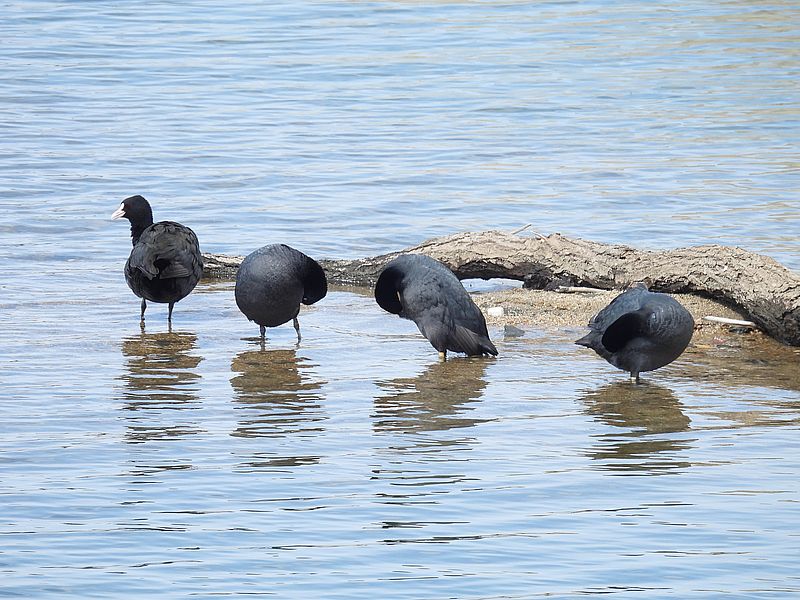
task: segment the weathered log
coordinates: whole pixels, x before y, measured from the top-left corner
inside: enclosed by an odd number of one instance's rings
[[[355,260],[320,260],[330,282],[372,286],[385,263],[400,254],[412,252],[429,255],[447,264],[459,278],[505,278],[525,281],[526,287],[541,289],[567,285],[621,290],[634,282],[645,281],[652,290],[674,293],[693,293],[717,300],[739,309],[769,335],[787,344],[800,346],[800,276],[774,260],[736,247],[711,245],[656,251],[641,250],[622,245],[600,243],[553,234],[548,236],[528,237],[499,231],[461,233],[429,240],[419,245],[396,252]],[[234,277],[241,258],[217,255],[204,255],[207,277],[229,279]]]

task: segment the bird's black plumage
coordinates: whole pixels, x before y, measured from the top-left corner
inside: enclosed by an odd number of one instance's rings
[[[135,295],[142,298],[140,320],[144,321],[147,300],[169,304],[168,318],[170,322],[174,304],[188,295],[194,288],[202,276],[203,265],[197,237],[191,229],[176,222],[166,221],[154,223],[151,207],[144,197],[137,195],[125,199],[111,218],[127,218],[130,222],[133,248],[124,268],[126,282]]]
[[[643,284],[638,284],[618,296],[589,322],[590,333],[575,342],[590,348],[613,365],[630,373],[631,378],[638,380],[640,372],[651,371],[669,364],[681,355],[691,340],[694,324],[692,316],[677,300],[666,294],[651,292]]]
[[[267,327],[274,327],[293,320],[299,341],[300,333],[297,318],[301,303],[310,305],[325,297],[327,290],[327,281],[323,269],[317,262],[298,250],[283,244],[271,244],[263,247],[253,252],[244,259],[238,270],[235,289],[235,297],[237,305],[243,314],[250,320],[260,325],[262,340]]]
[[[386,311],[414,321],[420,331],[442,355],[448,350],[473,356],[482,355],[497,355],[497,349],[489,338],[484,316],[452,271],[440,262],[425,255],[406,254],[398,257],[388,263],[379,276],[374,292],[377,303]]]

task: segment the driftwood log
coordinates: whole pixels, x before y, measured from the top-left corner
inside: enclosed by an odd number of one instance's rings
[[[352,260],[319,260],[330,281],[336,283],[368,286],[374,284],[383,266],[399,254],[412,252],[429,255],[448,265],[459,278],[504,278],[524,281],[527,288],[550,289],[560,285],[593,287],[603,289],[623,289],[634,282],[643,281],[653,290],[671,293],[691,293],[711,298],[739,309],[769,335],[786,344],[800,346],[800,276],[774,260],[736,247],[710,245],[659,251],[650,251],[565,237],[559,234],[531,237],[499,231],[461,233],[429,240],[417,246],[378,256]],[[205,277],[218,279],[234,279],[241,257],[205,254]]]

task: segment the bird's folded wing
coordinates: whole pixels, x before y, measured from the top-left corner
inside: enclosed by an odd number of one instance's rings
[[[157,277],[164,279],[186,277],[191,275],[198,262],[196,256],[192,251],[196,246],[196,239],[193,234],[185,228],[179,230],[170,223],[158,223],[143,234],[133,250],[130,259],[130,264],[141,271],[150,279]]]

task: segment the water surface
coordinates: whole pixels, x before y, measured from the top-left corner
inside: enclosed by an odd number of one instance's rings
[[[270,331],[265,348],[234,304],[231,284],[203,285],[177,306],[171,331],[164,306],[151,305],[145,331],[138,327],[138,302],[125,285],[121,269],[130,247],[125,225],[107,219],[124,196],[141,192],[153,202],[157,219],[177,219],[196,230],[204,250],[244,254],[263,244],[283,241],[317,257],[344,258],[387,252],[438,235],[473,229],[520,227],[653,248],[713,243],[738,244],[800,269],[798,186],[798,8],[791,2],[468,2],[148,3],[6,2],[0,22],[0,158],[0,502],[0,597],[172,598],[256,595],[284,598],[564,598],[587,595],[653,598],[776,598],[800,594],[798,515],[800,387],[797,351],[743,344],[734,336],[691,350],[635,388],[603,360],[572,344],[582,330],[546,330],[526,325],[520,338],[489,331],[500,352],[498,359],[439,361],[413,325],[380,311],[366,290],[337,290],[301,315],[302,344],[290,325]]]

